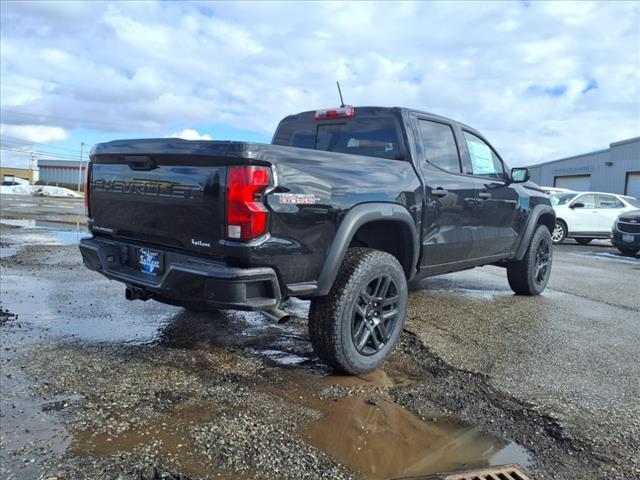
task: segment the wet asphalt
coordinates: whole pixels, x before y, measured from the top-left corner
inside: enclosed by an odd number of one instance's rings
[[[286,307],[294,314],[290,324],[276,325],[257,313],[221,312],[202,314],[156,303],[125,301],[123,287],[83,268],[75,243],[86,233],[78,200],[2,196],[0,232],[0,336],[0,477],[5,478],[393,478],[505,463],[518,463],[534,478],[640,478],[640,381],[640,257],[623,257],[604,240],[585,247],[570,241],[556,248],[550,285],[540,298],[517,297],[510,292],[503,268],[487,267],[426,280],[411,296],[408,317],[400,345],[383,369],[366,376],[352,378],[333,375],[313,354],[306,337],[307,302],[292,300]]]

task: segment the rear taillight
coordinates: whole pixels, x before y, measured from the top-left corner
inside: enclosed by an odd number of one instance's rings
[[[317,110],[315,114],[315,120],[328,120],[342,118],[350,118],[355,116],[355,108],[351,106],[342,106],[340,107],[331,109]]]
[[[268,211],[263,202],[263,193],[271,183],[271,176],[269,167],[251,166],[230,166],[228,173],[226,203],[226,235],[228,239],[237,240],[248,240],[253,239],[265,233],[267,229]]]
[[[89,201],[91,176],[91,164],[89,161],[86,166],[85,176],[84,195],[84,199],[85,213],[87,217],[90,217]]]

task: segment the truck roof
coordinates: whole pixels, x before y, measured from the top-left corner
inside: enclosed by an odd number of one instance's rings
[[[405,107],[362,106],[354,106],[356,113],[364,110],[367,114],[402,113],[400,112],[415,113],[427,116],[432,119],[454,124],[455,124],[483,138],[483,135],[475,129],[459,121],[440,115],[418,109]],[[314,116],[317,110],[309,110],[286,116],[281,120],[295,120]]]

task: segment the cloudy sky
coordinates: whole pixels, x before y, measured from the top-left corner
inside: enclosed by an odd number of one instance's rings
[[[269,142],[279,119],[289,113],[338,105],[335,81],[340,80],[347,103],[354,105],[408,106],[452,117],[481,130],[511,165],[525,165],[607,147],[611,142],[640,135],[640,3],[631,1],[594,3],[544,2],[303,3],[141,2],[67,2],[60,1],[1,1],[1,125],[2,165],[25,165],[30,151],[40,158],[76,158],[82,141],[90,145],[115,138],[181,136],[189,138],[231,139]]]

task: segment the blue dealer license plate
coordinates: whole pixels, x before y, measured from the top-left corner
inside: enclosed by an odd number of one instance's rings
[[[634,235],[630,234],[623,234],[622,237],[623,242],[629,243],[633,243],[634,241]]]
[[[137,249],[137,260],[138,268],[143,272],[155,275],[162,273],[163,269],[162,253],[152,250],[144,248]]]

